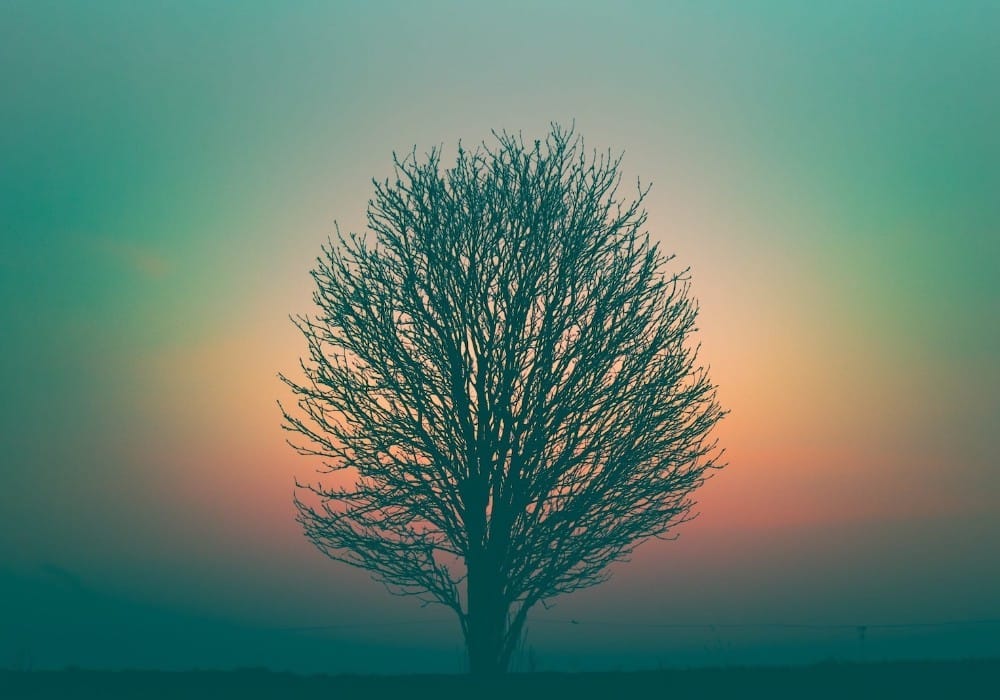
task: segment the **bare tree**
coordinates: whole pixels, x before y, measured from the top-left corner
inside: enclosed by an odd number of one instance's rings
[[[691,493],[721,462],[710,431],[723,414],[690,340],[698,307],[689,295],[688,273],[666,273],[667,257],[644,231],[646,187],[632,200],[618,197],[620,156],[588,154],[572,131],[554,125],[546,140],[529,145],[506,133],[470,152],[459,147],[455,167],[442,169],[439,150],[395,159],[395,178],[376,185],[366,216],[371,235],[336,235],[312,272],[319,315],[294,319],[309,345],[300,382],[281,376],[297,397],[298,411],[281,410],[298,452],[323,457],[323,471],[345,471],[336,485],[299,484],[298,518],[310,540],[329,557],[367,570],[394,593],[416,595],[454,610],[460,621],[473,674],[504,673],[532,605],[606,580],[610,563],[626,558],[642,540],[663,535],[690,516]]]

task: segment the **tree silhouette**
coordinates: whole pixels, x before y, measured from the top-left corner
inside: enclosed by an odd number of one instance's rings
[[[459,147],[454,168],[441,168],[440,151],[394,159],[396,177],[376,185],[366,215],[370,236],[337,232],[312,271],[318,315],[293,319],[309,344],[301,381],[281,376],[296,396],[298,411],[281,410],[298,453],[323,457],[322,471],[344,472],[334,485],[298,483],[298,520],[315,546],[332,559],[366,569],[394,593],[416,595],[454,610],[460,621],[473,674],[504,673],[530,610],[538,602],[606,580],[610,563],[626,558],[642,540],[663,535],[690,516],[691,493],[721,461],[709,431],[724,414],[690,340],[698,307],[689,295],[688,273],[666,273],[667,257],[644,231],[646,187],[632,201],[618,196],[620,155],[588,153],[573,132],[554,125],[545,140],[529,144],[506,132],[471,152]]]

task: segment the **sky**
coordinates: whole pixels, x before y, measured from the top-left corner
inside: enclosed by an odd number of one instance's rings
[[[699,517],[680,528],[677,541],[647,543],[603,585],[561,599],[532,615],[522,666],[570,668],[1000,654],[1000,572],[995,543],[1000,533],[1000,97],[1000,4],[993,2],[582,2],[76,3],[12,1],[0,5],[0,617],[0,666],[202,668],[257,666],[304,671],[456,670],[462,663],[459,628],[447,611],[389,595],[362,572],[325,560],[294,523],[294,479],[312,477],[314,465],[287,448],[276,400],[289,396],[276,374],[293,369],[306,348],[288,315],[311,311],[311,269],[334,225],[361,231],[372,179],[389,176],[393,151],[479,143],[501,128],[543,138],[551,122],[573,123],[588,146],[624,153],[624,179],[650,183],[648,231],[692,276],[702,355],[729,415],[716,430],[729,464],[697,492]]]

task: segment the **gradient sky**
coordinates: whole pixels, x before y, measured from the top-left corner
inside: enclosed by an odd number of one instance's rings
[[[407,3],[4,2],[0,10],[0,357],[0,666],[27,654],[36,666],[162,667],[257,665],[304,670],[398,670],[457,667],[459,631],[446,612],[389,596],[363,573],[326,560],[305,541],[293,520],[293,476],[311,477],[312,465],[286,447],[275,400],[287,395],[275,374],[294,367],[304,347],[287,315],[311,310],[309,269],[336,221],[359,230],[374,178],[389,174],[392,151],[482,141],[495,127],[543,137],[550,121],[572,122],[589,145],[624,152],[623,175],[651,183],[648,230],[692,272],[705,360],[730,415],[717,430],[731,464],[699,492],[701,516],[674,542],[647,544],[605,585],[562,599],[528,626],[540,663],[555,667],[808,658],[856,653],[851,629],[761,633],[641,627],[638,623],[890,624],[1000,618],[1000,193],[1000,2]],[[1000,654],[1000,631],[987,625],[869,633],[875,654]],[[290,628],[349,625],[311,632]]]

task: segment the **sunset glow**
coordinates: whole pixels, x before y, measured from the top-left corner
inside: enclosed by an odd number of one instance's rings
[[[551,121],[573,122],[589,147],[623,152],[624,188],[651,181],[647,229],[690,275],[700,310],[696,340],[728,415],[716,432],[729,464],[696,493],[700,517],[681,527],[678,541],[645,543],[610,582],[533,612],[532,642],[551,666],[712,661],[705,638],[637,627],[587,628],[584,622],[879,624],[993,619],[1000,615],[1000,436],[1000,197],[1000,59],[998,3],[822,3],[670,4],[526,3],[501,12],[457,3],[322,3],[290,9],[279,3],[210,4],[6,4],[0,11],[0,67],[6,88],[0,122],[0,294],[2,408],[0,518],[0,615],[15,622],[0,631],[0,656],[27,645],[41,666],[168,667],[264,665],[301,670],[392,671],[457,667],[458,627],[445,612],[389,595],[363,573],[327,561],[307,543],[294,519],[294,479],[315,480],[317,465],[286,445],[277,402],[291,399],[277,373],[294,373],[307,348],[288,315],[312,312],[310,271],[334,227],[361,232],[374,178],[389,177],[393,153],[443,146],[447,163],[459,140],[477,144],[499,128],[543,138]],[[822,659],[854,647],[855,637],[755,639],[732,632],[729,640],[755,660]],[[965,636],[885,637],[884,655],[1000,655],[995,627]],[[200,633],[249,640],[184,651]],[[360,627],[294,634],[273,631],[344,623]]]

